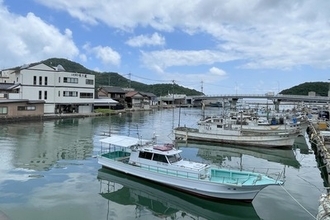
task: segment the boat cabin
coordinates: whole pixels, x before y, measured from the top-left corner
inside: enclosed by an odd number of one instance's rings
[[[163,144],[165,145],[160,145],[146,146],[142,147],[137,151],[132,151],[129,162],[131,164],[137,165],[144,164],[154,164],[155,162],[160,163],[171,164],[179,161],[182,159],[180,155],[181,151],[182,150],[177,150],[175,149],[173,144]]]

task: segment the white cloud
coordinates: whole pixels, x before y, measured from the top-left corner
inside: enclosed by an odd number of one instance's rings
[[[153,46],[164,45],[165,43],[165,38],[159,34],[157,33],[155,33],[150,36],[151,35],[140,35],[129,39],[129,40],[125,43],[133,47]]]
[[[225,76],[226,74],[227,73],[223,70],[215,67],[211,67],[213,68],[210,68],[209,72],[212,74],[220,76]]]
[[[103,23],[111,27],[127,31],[131,31],[138,27],[151,28],[159,32],[164,31],[171,32],[176,29],[185,31],[189,34],[204,33],[206,40],[210,41],[210,36],[214,42],[218,42],[217,53],[222,53],[228,55],[229,59],[222,59],[217,62],[225,62],[233,57],[238,60],[243,60],[241,67],[258,69],[262,68],[287,69],[302,65],[309,65],[321,67],[330,67],[330,44],[328,38],[330,31],[329,25],[330,17],[330,5],[327,0],[319,0],[316,5],[314,0],[273,1],[257,0],[246,1],[242,0],[223,1],[213,0],[197,0],[187,3],[182,0],[171,0],[158,2],[146,0],[141,0],[133,3],[129,0],[116,1],[102,0],[95,2],[85,1],[73,2],[65,0],[36,0],[51,8],[66,11],[73,17],[87,24],[93,25]],[[161,67],[161,68],[179,65],[187,65],[187,58],[174,62],[172,57],[165,56],[170,50],[153,53],[166,59],[161,66],[159,59],[148,59],[148,65]],[[146,44],[142,35],[140,41],[131,40],[130,44],[137,46]],[[209,59],[204,59],[204,64],[212,64]],[[176,51],[176,54],[187,54],[186,51]],[[203,59],[198,59],[201,65]],[[145,53],[142,60],[146,59]]]
[[[96,58],[100,59],[104,64],[108,64],[116,66],[119,66],[121,61],[121,57],[119,53],[108,46],[102,46],[90,47],[90,45],[89,44],[85,44],[83,47],[87,52],[96,56]]]
[[[153,67],[157,66],[157,68],[163,70],[169,67],[176,66],[195,66],[203,64],[207,64],[210,65],[217,62],[224,62],[236,59],[236,58],[218,51],[205,50],[195,51],[189,51],[173,50],[167,49],[169,50],[154,51],[150,52],[146,52],[142,51],[142,61],[146,67]]]
[[[85,62],[87,61],[87,57],[86,54],[81,54],[79,55],[80,61],[81,59],[84,63]]]
[[[51,57],[62,57],[70,59],[76,57],[79,53],[79,51],[72,39],[72,34],[71,30],[67,29],[63,33],[55,27],[46,23],[32,13],[28,13],[25,17],[12,14],[0,3],[0,18],[1,22],[0,29],[1,34],[0,43],[0,47],[2,51],[0,55],[1,64],[0,69],[7,68],[27,63],[34,62],[50,58]]]

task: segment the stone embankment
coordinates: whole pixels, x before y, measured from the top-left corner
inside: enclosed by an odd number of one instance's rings
[[[109,114],[103,113],[69,113],[65,114],[46,114],[39,116],[27,116],[7,117],[0,117],[0,123],[8,123],[27,122],[31,122],[40,121],[53,120],[69,118],[77,118],[94,117],[107,115]],[[110,114],[117,114],[127,112],[124,110],[117,110],[115,111],[114,111]]]
[[[316,219],[319,220],[330,220],[330,190],[329,186],[330,174],[330,143],[326,141],[324,136],[321,133],[322,130],[327,130],[328,122],[322,121],[317,122],[319,123],[310,123],[310,124],[306,132],[307,132],[311,146],[314,151],[315,156],[318,164],[318,166],[321,172],[321,177],[323,178],[326,192],[322,194],[319,203],[318,213]]]

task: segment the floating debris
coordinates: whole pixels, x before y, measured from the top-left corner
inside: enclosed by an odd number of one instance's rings
[[[31,174],[27,177],[34,178],[39,178],[44,177],[44,175],[38,174]]]

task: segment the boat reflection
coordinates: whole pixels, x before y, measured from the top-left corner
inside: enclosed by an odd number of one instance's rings
[[[297,149],[299,149],[301,154],[312,154],[314,153],[312,149],[311,148],[310,144],[308,140],[308,134],[306,133],[303,134],[305,135],[301,135],[297,137],[296,137],[293,147]]]
[[[206,144],[202,144],[194,142],[188,142],[186,143],[178,143],[175,145],[179,148],[193,148],[198,149],[197,157],[198,156],[213,163],[222,164],[227,158],[236,157],[241,158],[245,155],[249,155],[254,157],[281,164],[300,169],[301,165],[297,159],[295,153],[293,149],[268,148],[253,147],[251,146],[228,145]]]
[[[137,210],[142,212],[146,210],[150,211],[154,217],[176,219],[188,216],[192,219],[198,219],[202,218],[207,219],[215,219],[219,220],[224,219],[228,220],[241,219],[260,219],[251,203],[247,203],[231,201],[213,201],[200,198],[148,181],[105,168],[101,168],[98,172],[98,178],[100,182],[100,195],[110,201],[123,205],[135,205]]]

